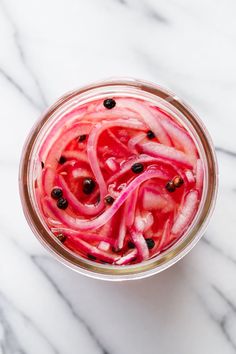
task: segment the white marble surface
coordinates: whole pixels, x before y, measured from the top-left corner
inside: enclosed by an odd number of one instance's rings
[[[236,24],[235,20],[236,0],[168,0],[43,0],[39,1],[21,0],[0,0],[0,184],[1,188],[0,229],[0,354],[169,354],[231,354],[236,352],[236,157]],[[23,217],[18,193],[17,176],[21,147],[29,130],[44,108],[66,91],[92,81],[118,75],[136,77],[154,81],[172,89],[192,105],[207,125],[216,145],[220,172],[220,190],[216,211],[205,236],[190,254],[175,266],[160,275],[141,281],[121,283],[109,283],[86,278],[63,267],[48,254],[33,236]]]

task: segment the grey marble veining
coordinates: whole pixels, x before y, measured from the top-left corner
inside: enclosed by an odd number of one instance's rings
[[[236,122],[236,24],[235,20],[236,4],[234,0],[219,1],[207,0],[192,1],[182,0],[104,0],[32,1],[0,0],[0,174],[1,196],[0,219],[0,354],[176,354],[236,354],[236,218],[235,214],[236,196],[236,142],[235,138]],[[18,194],[18,166],[22,147],[29,130],[45,108],[66,91],[90,82],[113,76],[131,76],[156,82],[173,90],[196,110],[209,130],[216,146],[220,176],[220,187],[216,210],[206,234],[193,251],[175,266],[161,274],[145,280],[122,284],[108,283],[85,278],[65,268],[50,257],[33,236],[24,219]]]

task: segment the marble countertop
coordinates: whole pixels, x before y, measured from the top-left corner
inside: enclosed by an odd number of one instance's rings
[[[234,0],[217,1],[211,0],[190,1],[186,0],[60,0],[22,1],[10,0],[0,0],[0,175],[1,195],[0,220],[0,354],[212,354],[236,354],[236,141],[235,137],[236,125],[236,24],[235,20],[236,4]],[[65,92],[84,84],[111,76],[131,76],[156,82],[171,89],[188,102],[200,115],[212,135],[218,156],[220,175],[220,189],[216,210],[205,236],[188,256],[173,267],[159,275],[135,282],[113,283],[98,281],[81,276],[62,266],[46,252],[32,234],[23,216],[18,193],[18,166],[23,143],[31,127],[43,110]]]

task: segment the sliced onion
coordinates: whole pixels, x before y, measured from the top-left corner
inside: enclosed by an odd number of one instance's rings
[[[71,239],[65,242],[67,246],[68,247],[75,251],[77,251],[94,256],[95,257],[102,261],[108,262],[109,263],[113,263],[120,259],[120,256],[115,254],[103,251],[99,249],[95,246],[90,245],[89,243],[81,239],[77,238],[78,239]]]
[[[192,171],[191,170],[187,170],[186,172],[185,170],[185,175],[187,180],[190,184],[194,184],[195,182],[195,178]]]
[[[67,159],[73,159],[79,162],[83,162],[88,163],[86,154],[82,152],[76,151],[63,151],[63,156]],[[65,167],[65,165],[64,163],[62,167]]]
[[[150,212],[145,212],[145,211],[141,213],[139,212],[137,213],[134,222],[134,227],[137,231],[142,233],[147,231],[152,225],[154,221],[153,214]]]
[[[160,239],[160,242],[156,251],[157,252],[161,252],[168,244],[170,240],[171,232],[172,223],[170,219],[167,219],[167,220],[164,225],[162,235]]]
[[[66,161],[63,165],[59,166],[58,165],[57,172],[59,174],[67,175],[67,171],[66,171],[68,167],[71,168],[69,167],[74,167],[76,165],[76,161],[74,160],[68,160],[70,161]]]
[[[81,120],[86,110],[82,109],[81,110],[81,114],[75,116],[71,119],[68,119],[67,115],[59,120],[58,121],[51,130],[50,132],[43,143],[40,149],[40,153],[39,158],[40,156],[41,161],[44,161],[55,142],[59,139],[64,132],[64,135],[66,131],[72,129],[72,130],[77,129],[77,136],[85,134],[88,134],[92,126],[91,123],[85,123],[78,120]],[[73,115],[73,111],[69,114]]]
[[[119,227],[119,229],[117,241],[117,249],[120,250],[123,248],[125,238],[127,230],[126,231],[125,209],[124,207],[123,211]]]
[[[191,137],[180,127],[176,124],[170,119],[165,118],[165,119],[160,120],[162,125],[170,135],[171,136],[175,146],[179,149],[185,152],[185,153],[189,158],[193,166],[196,162],[197,158],[197,151],[194,143]]]
[[[110,243],[109,243],[105,241],[101,241],[98,246],[98,250],[99,249],[103,251],[109,251],[110,247]]]
[[[202,191],[203,183],[204,174],[202,161],[199,159],[198,158],[196,165],[196,189],[200,192]]]
[[[117,171],[119,167],[117,162],[116,161],[114,157],[112,157],[108,158],[105,162],[105,164],[112,172],[116,172]]]
[[[55,226],[51,228],[51,230],[55,235],[62,234],[68,236],[70,240],[82,239],[90,243],[97,242],[102,242],[102,241],[109,244],[111,246],[115,245],[114,244],[114,240],[112,238],[108,237],[101,233],[102,234],[98,233],[100,234],[89,232],[90,233],[79,232],[72,229],[67,228],[58,226],[56,228]]]
[[[170,166],[173,168],[177,167],[172,165],[170,161],[166,161],[161,158],[152,157],[145,154],[140,154],[142,155],[132,157],[132,158],[122,164],[121,169],[120,171],[119,171],[108,179],[107,182],[108,185],[122,176],[126,173],[129,172],[133,164],[135,163],[150,164],[148,165],[154,164],[163,165],[164,163],[164,166],[159,166],[160,170],[164,170],[165,165],[166,166]],[[171,176],[167,173],[169,172],[164,172],[166,173],[165,178],[170,178]],[[180,173],[177,173],[178,169],[177,168],[175,173],[180,175]]]
[[[100,168],[97,156],[97,145],[99,138],[103,131],[108,129],[112,127],[122,127],[131,128],[139,130],[143,130],[145,128],[141,122],[129,120],[128,122],[120,119],[113,122],[109,122],[103,121],[95,125],[92,130],[89,136],[87,146],[87,150],[88,160],[94,175],[99,187],[101,198],[103,200],[107,193],[107,186]]]
[[[133,250],[128,252],[117,261],[114,263],[117,265],[124,265],[128,264],[136,258],[138,253],[137,249],[135,249]]]
[[[139,143],[146,137],[146,134],[145,133],[141,133],[138,135],[136,135],[129,140],[128,145],[128,151],[130,151],[134,153],[137,153],[136,146]]]
[[[74,168],[71,172],[72,175],[74,179],[83,178],[92,177],[90,171],[87,170],[83,168]],[[64,173],[67,174],[67,172],[62,172],[59,174],[63,175]]]
[[[145,226],[143,232],[145,232],[152,226],[154,222],[154,218],[152,213],[150,212],[143,211],[142,214],[141,212],[144,222]]]
[[[139,213],[138,215],[136,215],[134,222],[134,227],[137,232],[139,232],[143,233],[145,226],[145,222],[141,216],[140,215]]]
[[[52,146],[50,144],[50,148],[48,152],[47,157],[43,158],[42,156],[42,160],[45,161],[45,167],[50,167],[54,169],[55,169],[62,154],[65,148],[72,140],[77,138],[80,134],[84,134],[84,132],[88,133],[89,126],[85,124],[79,123],[75,123],[77,124],[72,125],[70,129],[67,130],[64,128],[65,131],[61,133],[57,140],[54,142]],[[51,139],[52,141],[52,136]]]
[[[141,150],[145,153],[151,156],[153,156],[159,158],[164,158],[175,163],[177,163],[183,166],[190,167],[194,166],[193,165],[186,154],[180,151],[179,151],[172,147],[166,146],[163,145],[155,142],[149,142],[144,144],[140,145]]]
[[[115,107],[111,110],[104,109],[102,99],[85,106],[87,108],[77,112],[77,119],[71,112],[68,116],[68,121],[64,120],[64,124],[52,129],[40,151],[39,156],[44,163],[44,168],[37,178],[36,189],[36,197],[47,224],[55,235],[62,233],[66,236],[65,246],[76,252],[94,256],[99,260],[118,265],[129,264],[137,258],[136,262],[148,259],[161,252],[167,248],[181,236],[190,225],[196,212],[202,190],[204,174],[202,162],[198,157],[198,152],[193,140],[185,128],[178,124],[166,113],[157,107],[142,102],[138,99],[117,98]],[[81,202],[73,193],[62,174],[66,174],[73,179],[76,187],[76,179],[86,175],[94,178],[98,187],[90,196],[90,204]],[[51,192],[54,187],[60,187],[69,204],[67,210],[62,210],[57,207],[57,200],[51,199]],[[184,186],[178,189],[172,194],[166,191],[164,187],[167,181],[171,181],[177,175],[184,179]],[[105,146],[104,152],[100,146],[101,136],[105,130],[113,141],[110,147]],[[144,165],[144,172],[137,175],[131,172],[131,168],[134,163],[140,163]],[[88,139],[77,147],[75,139],[82,134],[88,134]],[[136,249],[127,251],[126,235],[132,239]],[[144,235],[149,238],[153,238],[155,242],[154,248],[149,251]],[[112,205],[105,205],[104,200],[108,193],[115,199]],[[148,130],[152,130],[157,138],[153,140],[146,140],[146,134]],[[118,219],[112,217],[117,214],[119,218],[118,233],[114,234],[115,223]],[[110,129],[115,127],[125,128],[117,135]],[[60,166],[58,161],[62,155],[69,161]],[[122,140],[121,133],[132,138]],[[112,145],[115,146],[114,157],[108,157],[113,154]],[[119,255],[115,254],[113,247],[119,250]],[[101,203],[95,203],[99,194]],[[119,162],[124,151],[123,161]],[[99,162],[97,154],[102,157]],[[134,130],[129,134],[130,129]]]
[[[149,188],[145,188],[144,190],[143,188],[143,208],[146,210],[155,210],[159,209],[159,210],[163,209],[167,206],[168,202],[163,196]]]
[[[96,229],[100,227],[110,220],[112,217],[126,200],[133,191],[142,183],[147,180],[151,178],[155,178],[166,179],[166,175],[161,171],[152,169],[146,171],[142,174],[136,177],[119,196],[115,201],[112,206],[103,213],[96,218],[91,220],[83,220],[76,218],[70,216],[66,214],[66,212],[61,210],[57,208],[55,201],[50,198],[46,197],[44,198],[44,202],[51,211],[55,217],[59,220],[65,225],[75,229],[76,230],[89,230]]]
[[[124,143],[123,144],[121,140],[117,138],[113,132],[109,129],[108,130],[108,134],[114,141],[115,142],[117,147],[119,147],[120,150],[124,150],[127,154],[128,151],[128,148]]]
[[[128,198],[127,198],[125,206],[125,211],[126,225],[127,227],[131,227],[133,225],[135,217],[135,213],[137,201],[139,190],[139,188],[137,188],[133,193],[132,192]]]
[[[90,204],[84,204],[80,202],[70,190],[67,184],[64,179],[61,175],[57,175],[56,182],[59,187],[63,190],[63,194],[64,196],[67,200],[69,204],[74,210],[76,212],[84,216],[92,216],[96,215],[102,211],[104,207],[104,203]]]
[[[149,108],[143,105],[137,100],[131,100],[119,99],[118,101],[120,105],[130,109],[132,111],[138,114],[140,118],[144,121],[149,130],[150,128],[158,138],[159,141],[163,144],[168,145],[166,146],[171,146],[171,142],[169,137],[167,133],[165,131],[162,126],[153,114]]]
[[[170,212],[168,211],[174,210],[176,204],[171,196],[164,191],[163,189],[158,186],[155,186],[155,188],[151,187],[152,186],[142,187],[142,198],[143,208],[146,210],[158,210],[162,212]]]
[[[51,168],[44,168],[44,170],[42,172],[42,185],[43,191],[41,191],[42,195],[46,194],[47,196],[51,195],[51,192],[54,187],[56,187],[55,182],[55,173],[53,169]],[[44,190],[44,193],[43,192]]]
[[[178,236],[183,233],[190,224],[195,214],[197,208],[198,202],[198,192],[195,190],[191,190],[186,196],[182,208],[179,212],[172,228],[171,232],[175,237]]]
[[[112,112],[110,111],[104,111],[104,106],[100,112],[95,112],[87,114],[84,116],[84,120],[86,121],[94,124],[94,122],[96,123],[97,121],[106,120],[113,121],[117,119],[127,120],[131,119],[137,122],[140,122],[140,119],[139,119],[137,114],[129,111],[129,110],[123,108],[115,111],[113,108]]]
[[[61,222],[50,217],[48,217],[47,220],[48,224],[53,227],[60,227],[61,224],[62,226]]]
[[[138,251],[138,254],[141,261],[146,260],[149,258],[149,250],[146,242],[141,232],[135,231],[136,230],[131,230],[130,233],[133,241]]]

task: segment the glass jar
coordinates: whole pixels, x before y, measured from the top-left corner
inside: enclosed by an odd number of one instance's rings
[[[115,281],[139,279],[161,272],[174,264],[189,252],[196,244],[203,234],[213,211],[216,199],[218,182],[217,163],[213,145],[210,137],[205,127],[195,112],[175,94],[155,84],[134,79],[112,79],[93,84],[68,93],[62,97],[46,111],[33,128],[29,135],[24,147],[20,166],[19,183],[21,199],[25,216],[33,232],[39,240],[50,253],[63,264],[80,273],[95,278]],[[204,174],[203,193],[197,214],[185,234],[173,245],[167,250],[151,259],[133,265],[119,266],[95,263],[72,252],[53,236],[39,212],[34,193],[34,183],[37,172],[38,153],[40,146],[50,130],[63,115],[77,106],[96,99],[111,97],[119,96],[132,97],[148,100],[164,107],[177,116],[181,123],[190,133],[197,147],[204,166]]]

